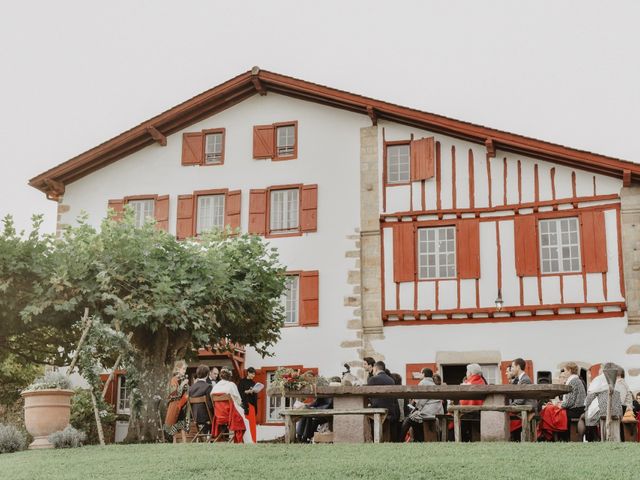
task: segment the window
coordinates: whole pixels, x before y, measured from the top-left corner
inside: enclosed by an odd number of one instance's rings
[[[488,384],[493,385],[497,384],[500,373],[499,368],[497,364],[483,364],[485,365],[480,365],[482,370],[482,374],[486,380]]]
[[[295,125],[286,125],[284,126],[280,126],[276,128],[276,157],[287,157],[294,156],[295,152],[296,132]]]
[[[220,132],[205,133],[205,148],[204,163],[207,165],[223,164],[224,132],[220,131]]]
[[[429,228],[422,228],[418,229],[418,256],[419,254],[418,266],[419,270],[418,275],[420,279],[456,278],[455,229],[454,225],[445,227]]]
[[[127,202],[127,205],[131,206],[134,212],[134,221],[136,227],[142,227],[146,221],[154,218],[155,203],[155,199],[146,199],[144,200],[131,200]]]
[[[581,267],[579,241],[579,236],[578,231],[579,227],[578,217],[567,218],[539,220],[540,250],[541,266],[543,274],[555,273],[576,272],[581,271]]]
[[[117,408],[116,409],[118,414],[130,414],[130,398],[126,383],[126,377],[122,375],[118,375],[118,380]]]
[[[408,183],[410,179],[410,144],[403,144],[401,145],[387,145],[387,183],[390,184]]]
[[[200,234],[215,229],[220,229],[224,228],[225,198],[225,194],[217,194],[215,195],[201,195],[197,196],[197,209],[196,234]]]
[[[275,375],[275,372],[267,372],[266,401],[267,406],[266,411],[266,421],[271,423],[276,422],[281,423],[284,419],[280,416],[280,412],[285,408],[289,408],[292,404],[292,399],[288,397],[283,398],[280,394],[273,395],[269,395],[269,391]]]
[[[287,275],[285,282],[285,291],[282,297],[282,300],[285,311],[284,325],[296,325],[299,323],[298,314],[299,284],[299,275]]]
[[[299,189],[295,189],[277,190],[272,190],[270,194],[270,232],[278,234],[297,232],[299,228]]]

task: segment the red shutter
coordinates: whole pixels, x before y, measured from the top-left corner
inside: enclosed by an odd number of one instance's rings
[[[156,224],[157,228],[168,232],[169,206],[169,195],[165,195],[163,196],[157,196],[155,204],[155,214]]]
[[[594,273],[607,272],[606,236],[604,215],[604,211],[587,211],[580,214],[582,229],[583,262],[586,273]]]
[[[182,165],[188,166],[191,165],[199,165],[203,163],[203,134],[200,132],[196,133],[183,133],[182,154]]]
[[[457,231],[457,246],[458,274],[461,279],[476,279],[480,278],[480,248],[479,225],[479,219],[463,219],[458,222]]]
[[[265,413],[267,408],[266,399],[267,373],[264,369],[256,369],[256,373],[254,378],[254,382],[262,384],[266,386],[258,393],[258,403],[256,423],[260,424],[264,424],[266,419]]]
[[[414,230],[413,223],[409,222],[404,222],[393,225],[393,232],[394,278],[394,282],[413,282],[415,279],[415,251],[416,247],[414,239]]]
[[[306,271],[301,273],[300,278],[300,300],[299,323],[302,326],[317,326],[319,323],[319,271]]]
[[[228,191],[225,201],[225,225],[228,225],[233,231],[240,229],[241,211],[241,190],[236,190],[234,191]]]
[[[501,361],[500,364],[501,376],[502,380],[502,384],[507,384],[508,382],[506,371],[507,367],[511,366],[512,361]],[[536,378],[535,380],[534,375],[533,362],[530,360],[525,360],[525,372],[530,378],[532,383],[536,383]]]
[[[177,221],[176,235],[178,239],[184,239],[194,235],[193,215],[194,211],[194,196],[191,194],[187,195],[178,195]]]
[[[262,189],[250,190],[249,213],[249,221],[248,232],[252,234],[261,235],[266,235],[267,220],[266,218],[267,196],[267,190]]]
[[[122,217],[124,209],[124,200],[122,199],[113,199],[108,201],[108,207],[109,209],[113,209],[115,213],[113,217],[114,220],[118,221],[122,220]]]
[[[275,155],[275,130],[273,125],[265,125],[263,126],[254,126],[253,133],[253,158],[256,159],[273,158]]]
[[[305,185],[302,188],[301,213],[300,223],[302,232],[313,232],[317,231],[317,184]]]
[[[434,137],[430,137],[412,141],[410,146],[411,154],[411,181],[425,180],[434,177],[434,163],[435,153]]]
[[[406,364],[406,370],[405,385],[416,385],[420,382],[420,378],[413,378],[414,373],[420,373],[425,368],[430,368],[435,374],[437,371],[437,363],[413,363],[411,364]]]
[[[595,378],[600,374],[601,366],[601,365],[602,364],[598,363],[593,365],[589,368],[590,375],[590,379],[591,381]]]
[[[538,261],[537,218],[533,215],[526,215],[524,216],[516,216],[514,220],[515,251],[516,269],[517,276],[538,276]]]

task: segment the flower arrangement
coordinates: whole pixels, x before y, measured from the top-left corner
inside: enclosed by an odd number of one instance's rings
[[[302,372],[298,369],[286,368],[279,368],[275,371],[271,386],[273,389],[278,390],[283,394],[287,391],[299,391],[309,387],[315,388],[318,382],[318,377],[311,371]]]

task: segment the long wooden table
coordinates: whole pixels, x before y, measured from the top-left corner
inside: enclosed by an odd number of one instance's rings
[[[301,398],[312,397],[333,397],[333,409],[340,410],[362,409],[367,406],[370,398],[387,397],[413,399],[473,400],[484,400],[484,405],[504,406],[511,399],[545,400],[570,392],[572,387],[564,385],[496,385],[418,386],[326,386],[286,392],[284,396]],[[334,443],[359,443],[371,441],[371,430],[366,419],[361,415],[342,415],[335,417],[333,425],[334,429]],[[503,412],[493,411],[481,411],[481,441],[506,441],[509,437],[509,418]],[[279,395],[281,392],[271,391],[271,395]]]

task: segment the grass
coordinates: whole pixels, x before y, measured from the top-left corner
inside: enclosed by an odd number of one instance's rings
[[[640,444],[531,444],[503,443],[441,444],[326,445],[284,445],[280,444],[238,445],[209,444],[177,445],[168,444],[93,446],[70,450],[29,451],[0,455],[0,477],[13,480],[136,479],[205,479],[209,480],[252,479],[364,479],[368,480],[459,479],[583,479],[588,478],[625,480],[640,478]]]

